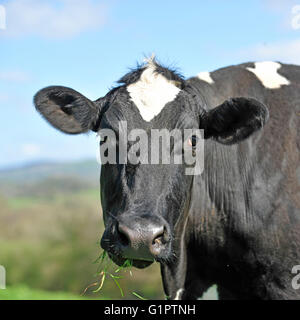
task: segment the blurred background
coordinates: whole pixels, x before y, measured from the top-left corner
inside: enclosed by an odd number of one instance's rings
[[[243,62],[272,60],[300,64],[300,0],[265,0],[241,1],[236,0],[188,1],[166,0],[162,1],[120,0],[100,1],[92,0],[0,0],[0,239],[0,264],[6,268],[6,290],[0,290],[0,299],[123,299],[118,287],[111,278],[106,280],[100,293],[92,293],[98,286],[92,284],[99,282],[99,263],[94,263],[101,253],[99,242],[103,229],[99,191],[100,165],[97,161],[98,140],[95,134],[72,136],[62,134],[50,127],[35,111],[32,102],[33,95],[43,87],[51,85],[69,86],[94,100],[106,94],[109,89],[116,85],[116,81],[145,57],[155,53],[159,61],[168,66],[177,67],[185,77],[193,76],[202,71],[211,71],[226,66]],[[158,264],[142,271],[122,272],[124,278],[119,280],[126,299],[137,299],[133,292],[149,299],[164,299]],[[210,298],[217,298],[213,290]]]

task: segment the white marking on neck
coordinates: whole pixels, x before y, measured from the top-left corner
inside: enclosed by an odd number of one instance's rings
[[[204,72],[200,72],[197,76],[199,79],[204,81],[210,84],[213,84],[214,82],[214,81],[211,77],[210,72],[206,72],[208,71]]]
[[[174,300],[180,300],[184,291],[184,289],[183,288],[179,289],[176,293],[176,296],[175,296]]]
[[[133,101],[139,110],[141,115],[145,121],[151,121],[154,117],[158,115],[167,103],[173,101],[181,90],[173,84],[173,82],[167,79],[163,76],[161,74],[155,73],[155,66],[153,62],[149,60],[147,68],[143,72],[139,80],[135,83],[128,85],[127,89],[130,95],[131,100]]]
[[[281,64],[276,62],[267,61],[265,62],[256,62],[255,64],[255,68],[247,68],[250,72],[254,73],[257,77],[262,83],[265,87],[271,89],[275,89],[279,88],[283,85],[289,85],[290,81],[284,77],[280,75],[277,71],[281,68]]]

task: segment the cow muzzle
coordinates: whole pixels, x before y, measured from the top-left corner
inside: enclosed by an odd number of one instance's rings
[[[139,268],[143,268],[146,267],[156,260],[159,261],[167,252],[169,247],[170,237],[169,227],[166,222],[159,218],[154,219],[150,222],[145,219],[139,218],[132,218],[128,217],[126,219],[122,218],[119,218],[114,228],[110,228],[110,231],[106,230],[102,238],[101,243],[102,248],[107,251],[113,261],[119,265],[121,265],[128,259],[132,261],[133,265]]]

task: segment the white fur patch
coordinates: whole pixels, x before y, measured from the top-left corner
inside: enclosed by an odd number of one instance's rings
[[[176,296],[175,296],[174,300],[180,300],[184,291],[184,289],[183,288],[179,289],[176,293]]]
[[[284,77],[280,75],[277,71],[281,68],[281,64],[276,62],[266,61],[268,62],[256,62],[255,64],[255,68],[247,68],[250,72],[254,73],[257,77],[262,83],[265,87],[271,89],[275,89],[279,88],[283,85],[289,85],[290,81]]]
[[[154,64],[150,60],[146,69],[142,73],[140,78],[137,82],[127,86],[128,91],[132,100],[138,108],[143,119],[147,121],[151,121],[154,117],[158,115],[167,103],[173,101],[181,90],[173,84],[173,82],[167,79],[160,74],[154,72],[155,68]]]
[[[197,300],[217,300],[219,299],[218,294],[217,287],[218,286],[214,285],[209,288],[203,293],[202,297],[198,297]]]
[[[210,84],[213,84],[214,82],[214,81],[211,77],[210,72],[201,72],[196,76],[200,79]]]

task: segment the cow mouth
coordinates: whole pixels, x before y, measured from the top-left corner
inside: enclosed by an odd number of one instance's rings
[[[133,267],[135,267],[139,269],[143,269],[151,265],[154,261],[155,260],[151,260],[133,259],[127,259],[122,257],[111,255],[109,253],[109,257],[113,260],[113,262],[119,266],[124,266],[128,260],[130,263]]]

